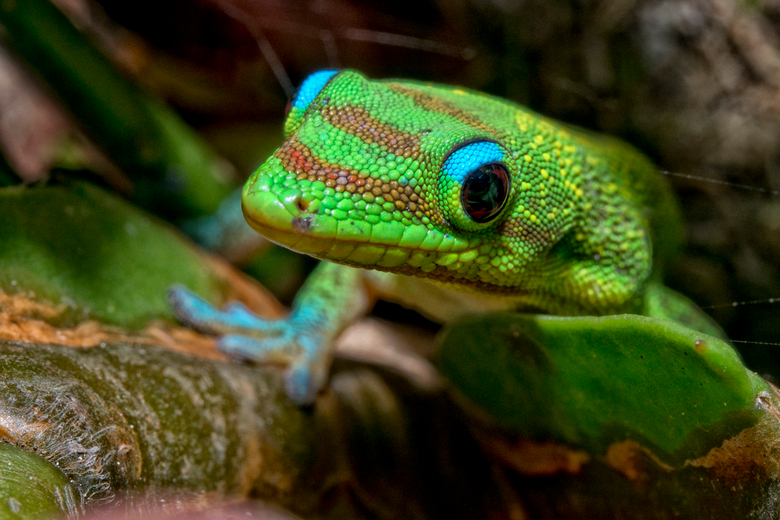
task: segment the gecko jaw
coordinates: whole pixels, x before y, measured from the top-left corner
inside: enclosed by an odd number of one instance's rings
[[[305,195],[300,189],[289,189],[279,192],[266,188],[245,190],[242,206],[246,220],[257,232],[274,242],[304,254],[308,254],[318,258],[360,267],[387,269],[404,267],[404,271],[429,271],[450,265],[459,254],[464,253],[479,245],[470,246],[467,241],[453,242],[444,250],[438,247],[446,235],[436,230],[428,230],[422,235],[402,226],[400,233],[395,233],[400,223],[388,223],[370,224],[362,220],[336,218],[314,203],[302,205]]]

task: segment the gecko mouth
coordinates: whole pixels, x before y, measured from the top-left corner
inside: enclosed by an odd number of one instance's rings
[[[286,197],[267,191],[256,191],[246,195],[242,208],[249,224],[259,233],[274,242],[298,252],[329,260],[367,267],[394,267],[405,263],[413,251],[399,247],[397,243],[377,243],[372,240],[372,226],[365,226],[348,219],[340,220],[320,210],[313,209],[303,201],[301,193],[296,197],[288,193]],[[251,205],[245,202],[251,197]]]
[[[380,268],[393,268],[406,264],[411,268],[430,271],[439,267],[448,267],[458,262],[461,255],[476,253],[466,239],[457,239],[443,233],[420,226],[406,226],[397,221],[370,224],[363,219],[339,218],[328,213],[316,200],[308,203],[309,197],[300,188],[287,188],[280,192],[265,188],[249,188],[243,193],[242,208],[247,221],[257,232],[274,242],[299,252],[320,258],[356,266]]]

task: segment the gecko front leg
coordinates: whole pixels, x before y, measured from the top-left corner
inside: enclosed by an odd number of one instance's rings
[[[311,404],[326,381],[333,355],[334,343],[344,328],[369,309],[369,300],[360,271],[355,269],[323,261],[316,267],[295,299],[288,317],[281,319],[265,319],[255,315],[242,304],[234,302],[219,310],[182,286],[173,287],[167,296],[177,318],[183,323],[205,333],[219,335],[218,349],[235,358],[261,363],[281,363],[287,365],[285,376],[285,389],[288,396],[298,405]]]

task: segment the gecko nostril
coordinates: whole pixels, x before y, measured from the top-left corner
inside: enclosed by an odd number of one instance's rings
[[[303,212],[308,210],[309,209],[309,205],[308,201],[304,200],[305,199],[298,197],[295,202],[295,205],[298,209],[299,210]]]

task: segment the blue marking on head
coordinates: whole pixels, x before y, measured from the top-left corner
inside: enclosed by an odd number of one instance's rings
[[[462,183],[469,174],[481,166],[490,163],[502,161],[506,159],[506,153],[504,149],[496,143],[488,141],[475,141],[467,144],[450,153],[442,167],[442,172],[457,181]]]
[[[314,100],[331,78],[340,71],[330,69],[328,70],[323,70],[310,74],[303,82],[299,88],[291,106],[293,108],[305,111],[309,104]]]

